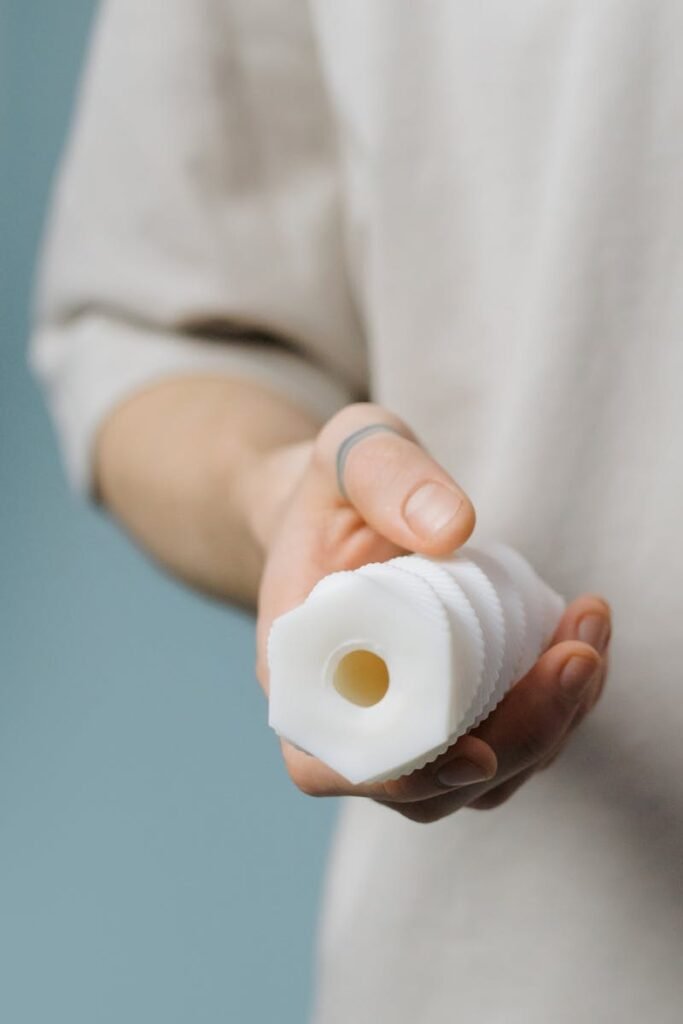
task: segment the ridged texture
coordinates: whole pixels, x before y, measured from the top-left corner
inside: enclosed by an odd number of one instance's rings
[[[448,615],[443,603],[428,582],[420,579],[418,583],[414,583],[412,576],[408,576],[394,564],[394,560],[384,563],[369,563],[355,571],[360,575],[367,576],[395,591],[402,592],[415,608],[420,615],[432,621],[437,629],[450,630]]]
[[[387,763],[385,772],[377,773],[377,743],[374,747],[374,772],[352,781],[383,781],[397,778],[428,765],[448,749],[457,739],[487,718],[516,681],[530,668],[550,639],[565,606],[564,600],[542,581],[522,555],[501,543],[466,546],[447,559],[434,559],[416,555],[401,556],[384,563],[372,563],[352,572],[335,573],[321,580],[311,592],[302,607],[313,606],[322,593],[333,599],[340,580],[358,573],[386,589],[388,599],[399,598],[406,607],[414,609],[415,621],[420,621],[424,643],[424,629],[434,630],[435,642],[446,643],[446,632],[450,638],[450,680],[444,678],[443,695],[443,727],[430,733],[431,747],[415,757],[415,745],[404,761]],[[326,761],[324,743],[317,743],[314,734],[288,737],[295,745]],[[419,667],[416,663],[415,705],[401,713],[415,717],[416,729],[421,719]],[[362,775],[362,739],[358,734],[348,733],[349,749],[357,751]],[[277,667],[273,662],[269,637],[268,653],[271,670],[271,686],[277,682]],[[375,714],[382,708],[382,701],[372,707]],[[408,706],[413,700],[410,687],[407,692]],[[334,714],[334,701],[330,701],[329,714]]]

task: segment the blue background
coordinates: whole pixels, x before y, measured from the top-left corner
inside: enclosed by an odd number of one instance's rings
[[[0,1020],[9,1024],[157,1024],[252,1021],[302,1024],[309,1004],[316,908],[334,805],[300,796],[284,775],[276,740],[266,725],[266,704],[253,677],[253,623],[249,617],[201,600],[152,569],[109,522],[68,493],[46,415],[25,364],[30,283],[51,175],[64,138],[93,4],[84,0],[0,0]]]

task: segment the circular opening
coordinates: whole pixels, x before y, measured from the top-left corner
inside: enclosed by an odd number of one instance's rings
[[[389,686],[389,672],[385,660],[371,651],[364,649],[352,650],[341,658],[334,672],[333,681],[335,688],[344,698],[357,705],[370,706],[377,704],[385,695]]]

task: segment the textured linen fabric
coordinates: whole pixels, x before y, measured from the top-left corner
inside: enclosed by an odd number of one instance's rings
[[[187,372],[222,372],[252,377],[294,399],[324,419],[365,388],[365,345],[344,269],[339,176],[334,159],[334,124],[329,115],[305,5],[264,0],[236,3],[211,0],[113,0],[104,4],[94,34],[77,117],[62,164],[46,238],[37,297],[37,327],[31,350],[32,364],[46,387],[72,481],[82,489],[90,485],[92,443],[101,420],[119,400],[158,377]]]
[[[433,826],[416,825],[371,802],[345,800],[330,860],[319,938],[314,1024],[437,1024],[453,1018],[490,1024],[677,1023],[683,1017],[683,696],[678,634],[683,615],[680,513],[683,502],[683,199],[683,5],[675,0],[497,0],[476,4],[445,0],[322,0],[318,3],[119,0],[105,8],[87,78],[87,88],[57,196],[33,346],[34,362],[46,385],[75,480],[87,487],[93,431],[114,402],[159,374],[195,367],[253,375],[325,414],[364,389],[404,417],[470,494],[478,512],[477,531],[517,545],[551,584],[569,597],[589,589],[605,594],[615,609],[611,675],[603,700],[560,759],[493,812],[464,811]],[[265,343],[256,331],[288,340],[285,349]]]

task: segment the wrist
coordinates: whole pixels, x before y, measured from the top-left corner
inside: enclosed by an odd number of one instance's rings
[[[263,556],[267,554],[283,516],[284,510],[309,465],[313,442],[312,438],[282,445],[266,451],[255,452],[244,463],[238,484],[236,497],[240,508],[240,514],[250,538]]]

